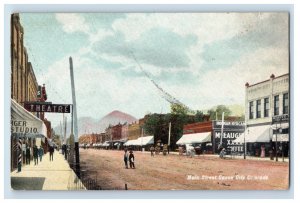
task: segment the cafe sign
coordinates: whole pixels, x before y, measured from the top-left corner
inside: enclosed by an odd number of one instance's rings
[[[280,115],[274,116],[272,118],[272,124],[284,122],[288,122],[289,120],[289,114],[282,114],[284,115]]]

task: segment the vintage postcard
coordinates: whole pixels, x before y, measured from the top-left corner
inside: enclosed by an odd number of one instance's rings
[[[248,12],[200,13],[15,13],[11,15],[10,29],[11,49],[11,148],[11,189],[16,190],[288,190],[290,185],[290,139],[289,122],[290,118],[289,53],[289,12]]]

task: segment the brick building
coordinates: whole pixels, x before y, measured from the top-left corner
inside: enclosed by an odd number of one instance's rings
[[[37,93],[38,85],[32,66],[28,59],[28,55],[23,41],[24,36],[24,32],[23,28],[20,23],[19,15],[14,13],[11,17],[11,98],[24,107],[24,102],[29,101],[36,101],[37,97]]]
[[[126,141],[128,138],[128,128],[129,126],[126,122],[123,126],[122,124],[121,135],[121,139],[122,141]]]
[[[112,141],[117,141],[121,140],[122,136],[122,126],[120,123],[111,127],[112,133],[111,131],[112,135]]]
[[[129,124],[128,129],[128,140],[134,140],[138,139],[141,135],[141,129],[139,123],[135,122],[136,123]]]

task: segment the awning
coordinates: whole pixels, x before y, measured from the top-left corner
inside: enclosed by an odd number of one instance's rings
[[[283,123],[273,124],[272,127],[274,130],[277,129],[281,128],[284,129],[289,128],[289,123],[285,122],[287,123]]]
[[[146,137],[141,137],[137,139],[137,141],[136,145],[141,145],[141,146],[150,144],[154,144],[154,136],[144,136]]]
[[[29,112],[20,105],[15,101],[11,98],[11,135],[14,136],[19,136],[31,138],[35,138],[39,137],[42,138],[46,137],[47,131],[46,127],[43,121],[38,118]]]
[[[245,139],[243,134],[232,142],[239,143],[244,143],[244,138],[246,142],[254,143],[255,142],[270,142],[271,137],[272,139],[272,133],[273,135],[272,129],[270,125],[264,125],[260,126],[248,127],[245,132]]]
[[[106,141],[101,145],[105,147],[110,145],[108,141]]]
[[[183,135],[176,143],[178,145],[189,144],[202,143],[207,142],[211,142],[211,132],[203,132],[205,133],[201,133],[187,134]]]
[[[138,141],[137,139],[133,140],[128,140],[125,144],[124,142],[124,146],[130,146],[137,145]]]
[[[289,140],[289,134],[277,134],[277,142],[288,142]],[[275,142],[276,140],[276,134],[273,134],[272,141]]]

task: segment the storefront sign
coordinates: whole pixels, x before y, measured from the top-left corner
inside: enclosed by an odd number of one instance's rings
[[[282,114],[284,115],[273,116],[272,119],[272,124],[276,123],[287,122],[289,121],[289,114]]]
[[[245,126],[245,122],[243,121],[224,121],[223,130],[222,142],[222,146],[232,151],[237,152],[243,152],[244,148],[243,144],[242,143],[238,143],[232,142],[236,139],[241,136],[244,136]],[[222,122],[223,121],[213,121],[213,135],[214,149],[216,153],[220,150],[218,148],[221,143]]]
[[[244,133],[242,132],[234,132],[230,131],[232,132],[223,132],[222,142],[222,146],[226,148],[226,149],[230,149],[232,151],[239,152],[243,152],[244,147],[242,143],[238,143],[232,142],[236,139],[241,136],[244,136]],[[217,153],[218,149],[221,139],[221,131],[217,130],[215,131],[214,132],[214,139],[216,144],[215,146],[215,150]]]
[[[223,128],[224,130],[231,131],[244,131],[245,127],[245,122],[243,121],[224,121]],[[221,129],[222,127],[222,121],[213,121],[213,129]]]
[[[24,107],[27,111],[34,112],[40,112],[57,113],[70,113],[71,111],[71,105],[67,104],[42,104],[30,103],[26,103],[25,102]]]
[[[37,98],[40,99],[42,94],[42,87],[40,86],[38,86],[37,94]]]
[[[41,133],[41,127],[40,123],[33,122],[33,121],[15,120],[11,120],[11,133],[15,133],[30,134],[37,134]]]

